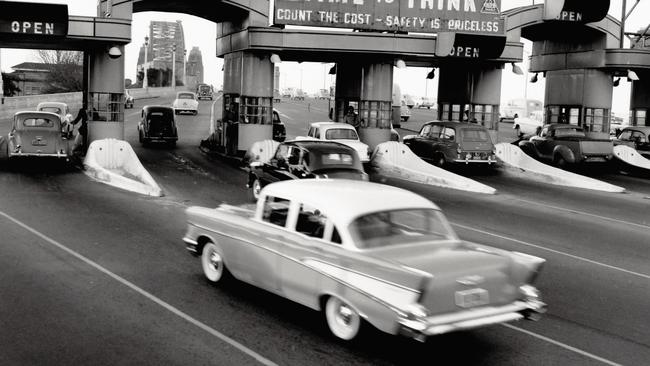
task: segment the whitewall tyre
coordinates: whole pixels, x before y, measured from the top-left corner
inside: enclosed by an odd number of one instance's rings
[[[203,248],[201,258],[202,269],[206,278],[210,281],[216,283],[221,281],[225,276],[226,270],[223,255],[217,246],[213,243],[207,243]]]
[[[326,303],[325,310],[325,315],[328,326],[333,335],[343,340],[349,341],[355,338],[360,331],[362,320],[359,314],[349,305],[343,301],[335,297],[329,297]]]

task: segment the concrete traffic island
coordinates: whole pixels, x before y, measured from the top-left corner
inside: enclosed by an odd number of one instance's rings
[[[598,180],[573,173],[539,162],[528,155],[517,146],[509,143],[500,143],[495,146],[497,158],[503,163],[503,173],[511,175],[521,177],[555,185],[617,193],[622,193],[626,189]]]
[[[496,189],[478,182],[434,166],[424,161],[412,152],[408,146],[398,142],[391,141],[379,144],[374,151],[370,163],[375,168],[383,175],[418,183],[441,187],[486,194],[496,194]]]
[[[129,143],[125,141],[113,139],[94,140],[90,145],[86,156],[84,160],[85,174],[97,181],[123,189],[142,194],[152,196],[159,197],[163,196],[162,190],[148,172],[142,165]]]
[[[638,168],[650,170],[650,160],[647,159],[640,154],[634,149],[628,146],[623,145],[619,145],[614,147],[614,156],[620,160],[630,165]]]

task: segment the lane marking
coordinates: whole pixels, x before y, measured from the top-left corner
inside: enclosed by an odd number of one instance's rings
[[[563,207],[555,206],[533,201],[526,200],[515,197],[513,198],[525,203],[536,205],[566,212],[589,216],[603,220],[626,225],[635,226],[646,230],[650,229],[650,225],[641,224],[612,218],[604,216],[594,214]]]
[[[278,110],[278,114],[281,116],[290,120],[293,120],[293,118],[292,118],[287,115],[283,113]]]
[[[95,262],[45,235],[0,210],[0,215],[11,221],[26,230],[50,244],[69,254],[131,289],[172,313],[210,334],[233,347],[248,355],[264,365],[273,366],[277,366],[277,364],[248,348],[242,344],[194,318],[168,303],[148,292],[122,277],[112,272]]]
[[[637,272],[618,267],[582,257],[564,252],[556,250],[539,245],[534,244],[513,238],[497,234],[482,230],[455,223],[452,223],[452,225],[468,230],[491,236],[510,241],[527,246],[543,250],[571,258],[588,263],[600,266],[646,279],[650,279],[650,275]]]
[[[508,324],[500,324],[505,327],[528,335],[533,337],[547,342],[570,351],[600,362],[608,365],[615,366],[622,366],[622,364],[617,363],[595,355],[577,348],[536,333]]]

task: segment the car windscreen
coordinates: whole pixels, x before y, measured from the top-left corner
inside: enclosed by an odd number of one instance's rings
[[[463,140],[465,141],[482,142],[486,142],[489,140],[489,136],[487,132],[487,131],[480,129],[475,129],[469,128],[471,129],[464,129],[463,132]]]
[[[557,137],[584,137],[586,136],[583,130],[578,128],[562,128],[558,129],[555,129],[554,136]]]
[[[178,95],[177,99],[194,99],[194,95],[192,94],[187,93],[183,93]]]
[[[359,217],[350,224],[349,231],[357,247],[361,249],[368,249],[415,243],[420,242],[451,240],[456,239],[456,235],[451,229],[444,215],[439,210],[418,208],[419,209],[403,209],[371,213]]]
[[[328,140],[338,140],[342,139],[349,140],[359,140],[358,136],[355,130],[351,129],[339,128],[333,128],[328,130],[327,128],[325,138]]]
[[[28,127],[49,128],[55,127],[55,123],[54,120],[49,119],[45,118],[28,118],[23,120],[23,126]]]
[[[57,114],[61,114],[61,109],[57,107],[42,107],[38,110],[40,111],[53,113]]]

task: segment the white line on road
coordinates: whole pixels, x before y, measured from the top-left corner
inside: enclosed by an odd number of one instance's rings
[[[550,205],[538,202],[530,201],[524,199],[516,198],[518,200],[530,204],[537,205],[553,209],[567,212],[572,213],[576,213],[582,215],[589,216],[607,221],[609,221],[626,225],[635,226],[646,230],[650,230],[650,226],[648,225],[631,222],[598,215],[577,210]]]
[[[501,235],[455,223],[452,223],[452,225],[468,230],[510,241],[554,253],[558,254],[575,259],[592,264],[600,266],[629,274],[640,277],[646,279],[650,279],[650,275],[641,273],[610,265],[575,255],[552,249],[513,238]]]
[[[563,343],[527,330],[508,324],[500,324],[503,326],[516,331],[524,333],[531,336],[555,345],[570,351],[577,353],[581,355],[611,366],[623,366],[620,364],[595,355],[577,348],[573,347]]]
[[[293,118],[292,118],[287,115],[283,113],[278,111],[279,115],[290,120],[293,120]]]
[[[64,251],[128,287],[167,310],[210,334],[255,359],[263,365],[275,366],[278,365],[240,343],[209,326],[192,317],[152,294],[146,291],[129,281],[105,268],[97,263],[65,246],[5,213],[0,210],[0,215],[2,216],[54,246]]]

